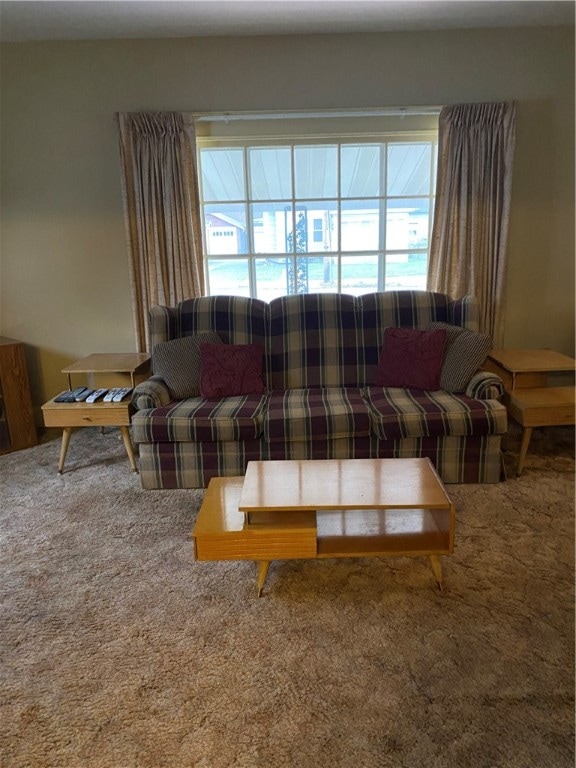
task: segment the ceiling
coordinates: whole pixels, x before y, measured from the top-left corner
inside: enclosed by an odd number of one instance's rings
[[[524,26],[574,25],[574,0],[515,0],[368,0],[104,0],[0,0],[0,40],[7,42],[42,40],[71,40],[243,35],[344,33],[384,31],[406,31]]]

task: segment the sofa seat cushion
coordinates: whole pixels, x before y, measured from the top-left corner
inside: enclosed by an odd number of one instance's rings
[[[273,391],[270,395],[264,429],[265,439],[270,442],[283,442],[330,439],[365,436],[370,434],[370,419],[360,389],[335,387],[314,389],[292,389],[284,391]]]
[[[191,398],[176,402],[172,402],[166,406],[137,412],[132,419],[133,438],[136,443],[164,442],[222,442],[259,439],[263,433],[267,396],[253,395],[246,395],[215,399]]]
[[[439,436],[454,436],[502,434],[506,432],[507,426],[506,408],[495,400],[476,400],[464,395],[453,394],[442,391],[424,391],[411,389],[371,387],[364,390],[364,396],[370,416],[372,433],[382,440]]]

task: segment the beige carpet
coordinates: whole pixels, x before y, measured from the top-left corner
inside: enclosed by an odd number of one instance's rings
[[[4,768],[278,768],[388,768],[498,768],[574,768],[574,431],[567,429],[536,430],[523,477],[494,486],[448,486],[458,508],[455,554],[444,560],[446,592],[437,593],[426,561],[361,559],[272,563],[263,598],[255,594],[256,565],[249,563],[195,563],[189,536],[202,495],[200,491],[143,491],[129,467],[118,433],[87,430],[73,435],[65,475],[56,475],[59,439],[0,458],[1,505],[0,765]],[[510,439],[506,462],[512,469],[518,450],[518,433]]]

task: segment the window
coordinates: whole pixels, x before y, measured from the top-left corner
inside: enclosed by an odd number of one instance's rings
[[[325,118],[320,121],[322,130],[315,133],[307,120],[267,121],[256,120],[238,136],[229,129],[199,132],[199,161],[206,271],[210,293],[254,296],[266,300],[290,293],[343,292],[357,295],[378,290],[425,289],[435,180],[437,117],[427,115],[428,131],[398,124],[395,130],[374,131],[374,119],[354,118],[354,130],[345,122],[346,131]],[[358,125],[366,122],[369,130],[358,130]]]

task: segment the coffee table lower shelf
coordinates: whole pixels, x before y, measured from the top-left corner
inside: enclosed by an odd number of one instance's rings
[[[440,556],[453,554],[454,509],[451,504],[441,509],[418,508],[306,510],[272,511],[253,513],[249,517],[239,510],[244,477],[228,478],[213,478],[210,482],[193,531],[194,552],[197,561],[240,560],[253,560],[259,562],[257,585],[258,596],[261,596],[270,563],[279,559],[308,559],[358,557],[428,557],[438,588],[442,590],[443,580]]]

